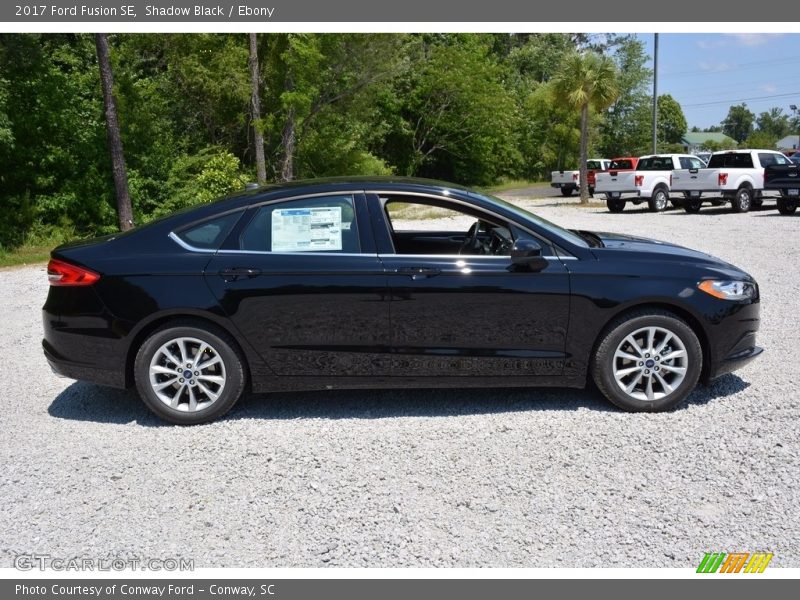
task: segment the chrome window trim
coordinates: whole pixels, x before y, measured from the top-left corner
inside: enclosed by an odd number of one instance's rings
[[[168,235],[169,239],[170,238],[183,248],[189,251],[197,253],[214,254],[218,251],[217,250],[211,249],[205,249],[197,247],[187,243],[178,236],[175,231],[171,231]]]
[[[253,254],[264,255],[287,256],[334,256],[339,257],[343,256],[350,257],[358,257],[362,256],[371,257],[377,257],[377,253],[348,253],[332,251],[328,252],[305,251],[287,252],[260,251],[254,250],[220,250],[215,253],[218,254]]]

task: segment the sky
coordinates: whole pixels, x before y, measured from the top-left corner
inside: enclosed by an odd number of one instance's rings
[[[659,33],[658,93],[672,95],[682,106],[689,128],[696,126],[702,128],[719,124],[726,116],[731,105],[745,102],[750,110],[757,115],[773,107],[781,107],[785,114],[791,115],[790,105],[800,105],[800,34],[753,33],[749,34],[681,34]],[[653,57],[653,34],[639,33],[638,37],[645,43],[647,53]]]

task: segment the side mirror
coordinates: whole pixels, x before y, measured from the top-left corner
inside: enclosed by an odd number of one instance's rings
[[[511,250],[511,257],[512,265],[518,268],[534,271],[539,271],[547,266],[547,261],[542,255],[542,248],[536,241],[528,239],[520,239],[515,242]]]

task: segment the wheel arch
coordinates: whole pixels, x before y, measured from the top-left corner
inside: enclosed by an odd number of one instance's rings
[[[593,342],[590,357],[594,356],[602,340],[609,332],[613,322],[629,313],[652,309],[669,312],[686,322],[698,338],[702,349],[703,363],[700,377],[702,381],[706,379],[708,371],[710,358],[710,346],[708,336],[698,317],[685,307],[666,301],[659,300],[657,301],[647,301],[625,305],[609,316]]]
[[[251,362],[253,358],[249,352],[247,347],[238,337],[236,331],[231,328],[225,319],[211,313],[194,310],[175,310],[152,315],[148,320],[138,325],[136,329],[131,332],[131,340],[125,356],[125,387],[131,387],[135,384],[134,377],[134,365],[137,352],[146,339],[155,331],[161,327],[171,322],[190,322],[223,330],[237,345],[236,349],[244,359],[245,385],[248,386],[251,382]]]

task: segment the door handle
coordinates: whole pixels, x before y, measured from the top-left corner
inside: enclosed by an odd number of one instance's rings
[[[226,281],[236,281],[240,278],[253,278],[261,274],[261,270],[254,268],[240,268],[233,267],[229,268],[226,268],[219,271],[219,275]]]
[[[413,280],[431,277],[441,274],[440,268],[416,266],[411,266],[407,267],[401,267],[395,270],[396,273],[404,275],[409,275]]]

